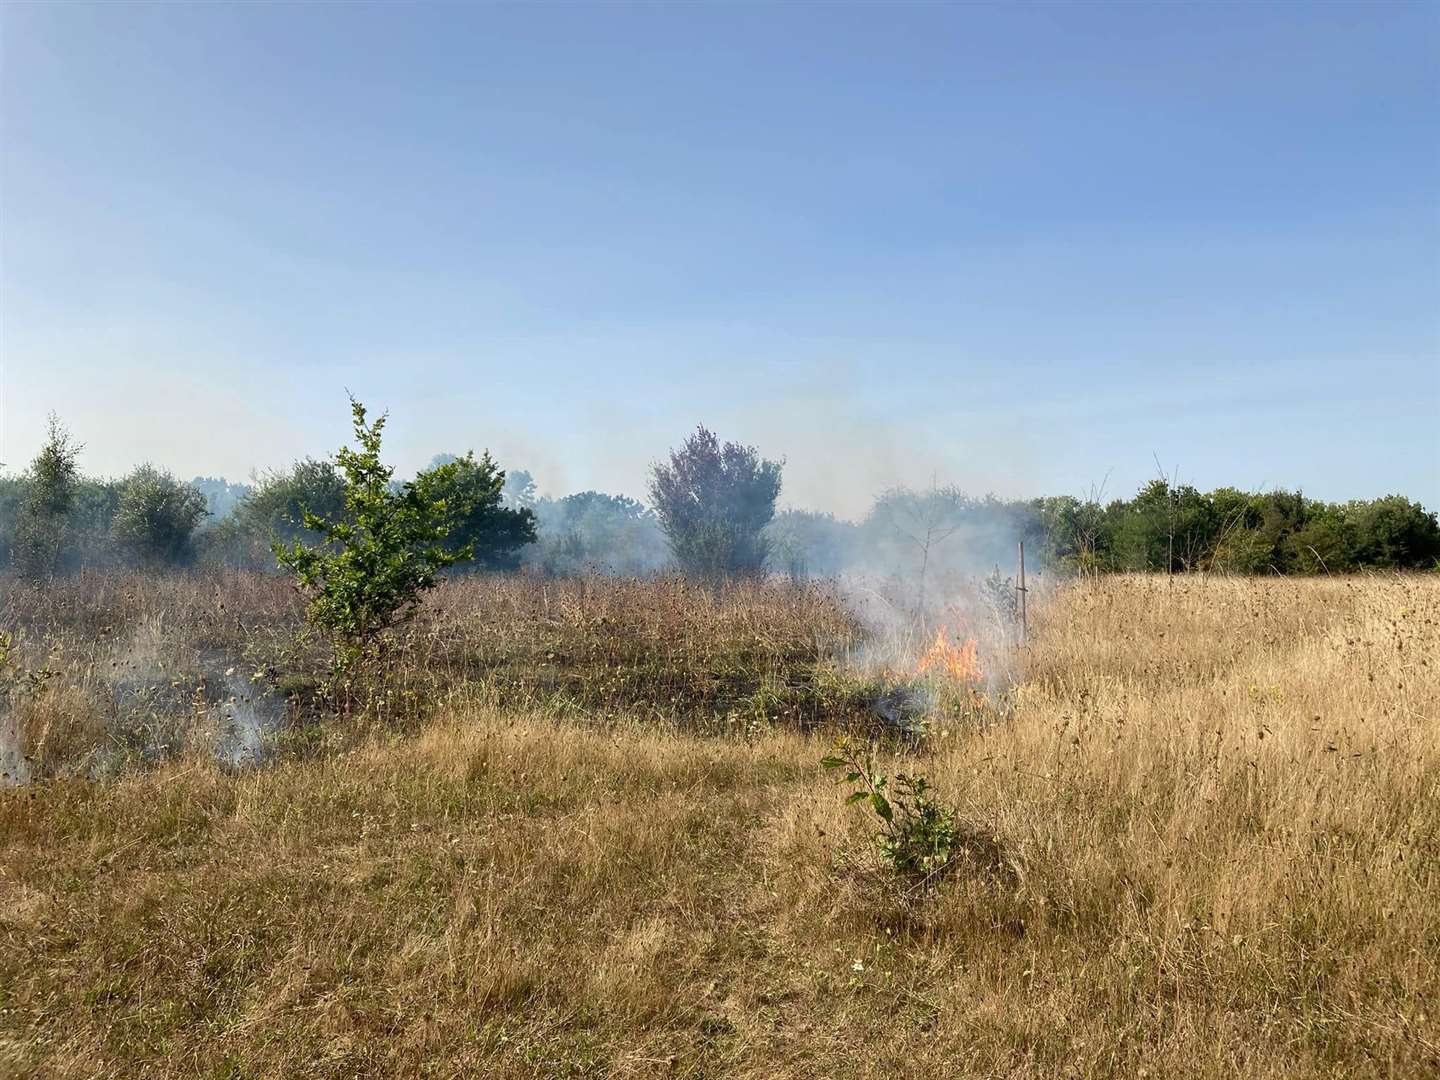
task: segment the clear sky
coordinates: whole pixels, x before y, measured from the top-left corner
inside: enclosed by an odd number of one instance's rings
[[[1440,4],[696,5],[8,4],[0,12],[0,330],[4,369],[0,461],[23,466],[53,408],[86,444],[86,471],[116,474],[148,459],[184,475],[248,473],[335,448],[347,433],[346,390],[391,413],[392,456],[406,470],[441,452],[487,447],[555,494],[589,486],[641,495],[647,466],[700,422],[787,461],[785,502],[855,514],[887,483],[936,481],[1009,494],[1130,492],[1162,463],[1198,486],[1294,487],[1337,500],[1398,491],[1440,506]]]

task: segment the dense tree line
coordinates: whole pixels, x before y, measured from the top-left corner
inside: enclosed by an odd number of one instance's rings
[[[119,480],[84,478],[76,468],[80,447],[57,421],[52,420],[46,442],[28,469],[18,476],[0,476],[0,567],[34,580],[87,568],[186,566],[277,569],[277,551],[329,543],[335,530],[355,517],[337,459],[306,459],[242,485],[214,478],[198,478],[188,484],[147,463]],[[437,543],[447,552],[446,565],[475,569],[518,569],[521,550],[536,539],[533,511],[505,505],[505,474],[487,453],[478,458],[471,453],[426,470],[404,483],[385,478],[397,494],[406,489],[439,520]]]
[[[1051,557],[1057,563],[1085,571],[1216,571],[1293,574],[1334,573],[1365,569],[1434,569],[1440,561],[1440,528],[1436,514],[1400,494],[1333,504],[1305,497],[1300,491],[1249,493],[1230,487],[1207,492],[1157,479],[1143,486],[1134,498],[1105,504],[1066,497],[1039,499],[1031,504]]]
[[[1064,496],[1019,500],[969,496],[951,487],[919,491],[899,488],[883,493],[860,522],[843,521],[827,514],[792,510],[779,514],[769,529],[775,569],[820,576],[859,571],[913,573],[932,566],[980,573],[992,565],[1013,566],[1016,541],[1024,539],[1035,565],[1080,573],[1214,571],[1253,574],[1341,573],[1364,569],[1433,569],[1440,565],[1440,526],[1436,514],[1402,495],[1332,504],[1287,491],[1248,493],[1229,487],[1206,493],[1158,479],[1144,485],[1133,498],[1104,501]]]
[[[1432,569],[1440,565],[1440,526],[1434,513],[1401,495],[1331,504],[1293,492],[1202,491],[1161,478],[1147,483],[1130,499],[1055,497],[1019,500],[971,496],[951,487],[883,491],[858,522],[797,508],[776,513],[782,467],[751,448],[721,441],[702,427],[652,470],[649,506],[629,497],[589,490],[557,499],[539,495],[528,472],[501,469],[489,454],[440,455],[409,483],[420,497],[444,508],[444,547],[461,569],[519,569],[551,577],[586,572],[640,575],[677,568],[694,576],[717,577],[770,571],[799,577],[865,574],[930,575],[952,570],[976,574],[1013,565],[1015,542],[1024,538],[1035,565],[1079,573],[1216,571],[1255,574],[1341,573],[1361,569]],[[333,459],[306,459],[243,484],[206,476],[187,483],[147,464],[118,480],[86,478],[77,467],[82,448],[54,418],[44,445],[24,473],[0,476],[0,567],[37,578],[87,567],[190,565],[275,569],[274,545],[317,544],[326,539],[314,522],[341,522],[347,514],[345,482]]]

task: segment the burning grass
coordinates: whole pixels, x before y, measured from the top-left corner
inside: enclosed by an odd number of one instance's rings
[[[956,642],[951,640],[953,634],[943,626],[938,629],[935,640],[919,659],[916,666],[916,674],[923,675],[933,673],[941,675],[958,684],[980,686],[984,680],[977,654],[977,641],[972,637]]]
[[[962,866],[922,901],[879,887],[865,864],[869,826],[817,766],[829,736],[774,722],[732,738],[622,707],[620,691],[552,684],[523,707],[467,693],[365,728],[336,753],[283,755],[267,768],[237,772],[188,752],[106,783],[58,779],[0,793],[0,1074],[47,1076],[954,1076],[1423,1077],[1440,1071],[1440,735],[1437,730],[1440,580],[1378,577],[1295,581],[1115,579],[1073,584],[1044,604],[1004,720],[956,727],[883,755],[924,774],[994,845],[1005,875]],[[710,669],[743,652],[748,674],[816,659],[815,625],[844,630],[845,613],[787,593],[671,600],[629,585],[598,599],[577,583],[538,597],[488,581],[490,609],[538,619],[543,627],[492,631],[523,647],[512,688],[536,688],[546,652],[596,674],[662,647],[690,701],[718,701]],[[177,583],[163,625],[194,625],[198,650],[272,633],[232,596],[213,624],[214,589]],[[469,664],[462,608],[416,624],[413,658]],[[74,599],[88,633],[123,634],[154,602],[116,585],[103,606]],[[247,609],[287,612],[284,593],[262,594]],[[35,649],[45,611],[25,623]],[[622,619],[613,654],[599,642]]]
[[[218,578],[91,575],[36,589],[5,582],[0,625],[10,630],[11,736],[37,776],[114,775],[132,765],[180,756],[208,746],[233,762],[254,756],[261,739],[273,754],[340,750],[376,732],[409,732],[450,709],[480,705],[547,712],[590,725],[642,721],[658,727],[710,733],[754,732],[774,724],[803,729],[821,726],[876,727],[881,681],[855,670],[848,658],[861,629],[830,589],[777,583],[744,583],[719,590],[675,580],[574,579],[550,582],[520,577],[460,578],[432,592],[416,618],[390,638],[382,661],[340,692],[326,686],[329,653],[303,623],[301,604],[285,582],[269,576],[236,574]],[[44,677],[44,693],[21,692],[37,674]]]

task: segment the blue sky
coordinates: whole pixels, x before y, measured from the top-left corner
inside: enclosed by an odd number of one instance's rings
[[[1127,494],[1163,464],[1199,486],[1295,487],[1336,500],[1395,491],[1440,504],[1440,5],[344,5],[10,5],[0,12],[0,329],[4,369],[0,461],[23,465],[54,408],[85,443],[88,471],[118,474],[140,461],[233,478],[333,448],[346,436],[346,390],[391,413],[392,456],[407,470],[440,451],[487,447],[554,494],[589,486],[641,495],[646,467],[700,422],[787,460],[785,502],[856,514],[888,483],[953,482],[976,492]]]

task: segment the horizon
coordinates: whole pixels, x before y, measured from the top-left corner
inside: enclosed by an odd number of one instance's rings
[[[910,484],[899,482],[873,492],[859,512],[849,513],[787,501],[782,498],[776,504],[776,516],[791,512],[825,514],[842,523],[861,524],[885,495],[898,491],[921,495],[932,492],[979,501],[994,500],[1012,505],[1050,497],[1073,496],[1081,502],[1102,506],[1129,501],[1154,481],[1164,482],[1172,491],[1192,487],[1203,495],[1234,487],[1251,496],[1292,493],[1313,501],[1336,505],[1371,502],[1394,496],[1407,497],[1433,516],[1437,509],[1401,491],[1379,491],[1346,499],[1323,499],[1297,487],[1272,486],[1250,489],[1229,483],[1204,488],[1191,483],[1176,469],[1166,470],[1158,459],[1150,476],[1142,478],[1135,490],[1112,491],[1106,479],[1084,491],[1001,492],[994,490],[970,490],[951,483]],[[333,452],[308,455],[278,466],[254,468],[242,477],[201,473],[190,474],[148,460],[116,473],[96,473],[80,468],[81,478],[104,484],[120,484],[137,469],[151,467],[162,469],[178,481],[191,486],[215,482],[255,491],[271,476],[283,476],[303,460],[334,460]],[[523,473],[533,483],[533,497],[539,501],[559,502],[571,496],[595,494],[628,497],[653,510],[653,500],[647,486],[636,493],[593,489],[553,490],[522,465],[509,466],[496,462],[503,476]],[[402,484],[445,460],[454,460],[470,451],[478,458],[489,450],[468,447],[457,451],[439,451],[423,464],[406,472],[392,465],[395,481]],[[24,463],[14,466],[0,460],[0,476],[22,477],[27,467]],[[86,448],[62,422],[62,426],[83,453]],[[213,521],[228,516],[228,512],[211,514]]]
[[[1200,489],[1295,490],[1329,502],[1397,493],[1440,508],[1440,240],[1440,8],[1430,5],[750,8],[684,7],[462,8],[10,5],[0,17],[0,462],[22,471],[54,410],[85,447],[84,472],[117,476],[147,460],[182,477],[247,478],[307,456],[328,456],[347,439],[346,390],[390,417],[386,457],[408,476],[438,453],[488,450],[553,497],[588,488],[645,498],[645,472],[699,424],[787,463],[781,503],[856,519],[885,487],[951,485],[976,494],[1128,496],[1160,470]]]

